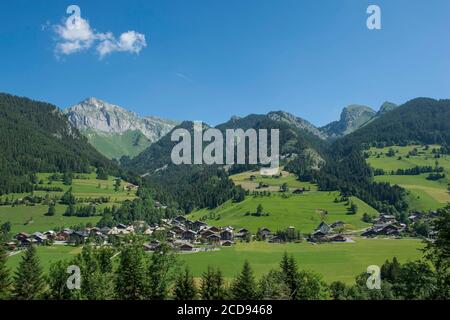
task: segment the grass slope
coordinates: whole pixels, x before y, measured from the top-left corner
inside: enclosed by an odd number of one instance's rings
[[[88,138],[89,143],[95,147],[98,151],[110,159],[119,159],[123,156],[128,156],[131,158],[136,156],[150,146],[151,142],[139,131],[128,131],[122,134],[105,134],[97,133],[91,130],[86,130],[81,133]]]
[[[8,221],[12,223],[11,233],[25,232],[30,233],[38,231],[42,232],[59,227],[68,227],[84,223],[95,223],[99,221],[100,216],[88,217],[67,217],[63,216],[67,206],[61,205],[56,205],[56,216],[48,217],[44,215],[48,210],[48,206],[44,205],[27,206],[21,205],[16,207],[8,206],[0,206],[0,224]],[[54,196],[60,197],[66,191],[72,187],[75,198],[89,198],[110,197],[109,203],[103,204],[98,206],[99,211],[106,206],[112,206],[126,200],[130,200],[135,198],[135,191],[131,192],[121,190],[117,192],[114,191],[114,178],[110,177],[106,180],[100,180],[96,179],[96,174],[83,174],[81,179],[73,179],[72,186],[66,186],[60,181],[54,181],[50,186],[63,188],[64,192],[49,192],[50,198]],[[50,173],[39,173],[38,178],[44,180],[44,185],[48,185]],[[18,199],[22,198],[28,194],[9,194],[1,198]],[[34,195],[44,196],[48,192],[40,191],[35,191]],[[122,182],[122,187],[123,185],[127,182]]]
[[[305,188],[306,189],[310,188],[311,191],[316,191],[317,187],[314,185],[307,182],[301,182],[292,174],[286,171],[282,171],[282,177],[264,177],[259,174],[259,170],[255,172],[250,171],[242,173],[231,176],[231,180],[232,179],[236,185],[241,185],[244,189],[251,190],[256,190],[260,182],[265,184],[269,186],[268,188],[263,188],[258,191],[279,191],[279,187],[284,183],[287,183],[288,187],[291,189]],[[252,175],[255,179],[250,179]]]
[[[266,227],[273,231],[284,229],[292,225],[302,232],[308,233],[314,230],[323,219],[327,222],[331,223],[338,220],[344,221],[352,229],[360,229],[370,226],[361,220],[363,213],[366,212],[373,215],[377,214],[377,211],[362,201],[356,198],[350,198],[358,207],[358,212],[354,215],[347,214],[349,207],[344,203],[335,203],[334,199],[339,196],[339,192],[319,192],[315,191],[301,195],[291,195],[287,198],[283,198],[280,194],[271,194],[271,196],[248,196],[242,203],[234,203],[230,201],[219,207],[213,210],[202,209],[191,214],[190,218],[196,220],[206,216],[206,222],[218,226],[225,226],[230,225],[238,228],[244,227],[255,233],[259,227]],[[269,213],[269,216],[255,217],[257,216],[246,215],[247,212],[254,213],[259,203],[263,206],[264,212]],[[328,215],[324,216],[323,211],[328,211]]]
[[[376,176],[374,181],[383,182],[388,182],[392,184],[396,184],[408,190],[409,192],[408,196],[410,207],[417,210],[427,210],[440,208],[450,201],[450,195],[447,188],[450,181],[450,157],[446,156],[442,156],[436,160],[431,152],[433,148],[440,148],[436,145],[431,145],[427,151],[423,146],[398,146],[392,147],[396,153],[394,157],[388,157],[387,154],[390,148],[371,148],[369,151],[370,157],[366,160],[373,168],[382,169],[388,174],[381,176]],[[404,169],[413,168],[417,166],[430,166],[435,167],[436,161],[438,161],[439,166],[443,167],[446,178],[436,181],[430,181],[425,178],[429,175],[424,174],[413,176],[408,176],[390,175],[390,172],[399,169]],[[418,150],[418,155],[407,157],[408,153],[415,148]]]

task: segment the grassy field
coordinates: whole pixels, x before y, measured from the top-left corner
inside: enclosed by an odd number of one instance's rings
[[[101,216],[87,217],[67,217],[63,216],[67,206],[61,205],[56,205],[56,216],[48,217],[44,215],[48,210],[48,205],[43,205],[27,206],[21,205],[19,206],[0,206],[0,224],[9,221],[12,225],[11,233],[25,232],[30,233],[38,231],[42,232],[59,227],[69,227],[83,223],[85,224],[90,223],[96,224],[99,220]],[[105,206],[112,206],[128,199],[136,198],[135,191],[129,192],[122,189],[116,192],[114,190],[114,178],[110,177],[106,180],[97,180],[95,174],[83,174],[80,179],[73,179],[72,186],[66,186],[60,181],[53,181],[49,186],[62,188],[64,192],[49,192],[50,197],[59,197],[66,191],[71,187],[76,198],[89,198],[110,197],[110,202],[96,206],[100,212]],[[39,180],[44,180],[44,185],[48,185],[50,173],[42,173],[37,175]],[[28,194],[11,194],[2,197],[11,199],[21,199]],[[35,191],[34,195],[45,196],[48,192],[40,191]],[[127,183],[122,182],[122,186]]]
[[[231,180],[232,179],[236,185],[241,185],[244,189],[248,190],[269,191],[274,192],[279,191],[279,187],[284,183],[286,183],[290,189],[295,189],[302,188],[309,189],[312,191],[316,191],[317,187],[314,185],[307,182],[301,182],[297,180],[296,176],[286,171],[282,171],[282,177],[264,177],[260,175],[259,171],[253,172],[249,171],[231,176]],[[269,186],[268,188],[257,189],[260,182],[265,184]],[[252,175],[255,178],[251,179]]]
[[[233,277],[240,271],[245,260],[250,262],[257,278],[272,269],[277,269],[282,256],[286,252],[294,255],[301,269],[314,271],[322,276],[327,283],[340,280],[349,284],[354,282],[355,277],[366,270],[369,265],[382,265],[386,259],[396,256],[400,262],[417,259],[421,257],[419,249],[423,248],[423,244],[418,240],[405,239],[401,240],[375,239],[361,239],[357,238],[355,243],[339,243],[316,245],[312,245],[308,243],[292,244],[271,244],[263,242],[239,243],[232,247],[210,252],[183,254],[178,257],[189,266],[195,277],[200,277],[209,265],[221,268],[224,276],[229,279]],[[53,246],[51,247],[38,247],[38,253],[43,269],[47,272],[51,263],[59,260],[70,259],[81,252],[81,247],[61,246]],[[14,271],[21,260],[22,254],[20,253],[8,258],[7,266]]]
[[[42,246],[37,248],[37,252],[39,257],[40,262],[45,272],[48,272],[51,263],[61,260],[70,259],[74,257],[77,254],[81,253],[82,247],[65,246],[59,245],[55,245],[53,246]],[[15,270],[20,262],[21,261],[22,253],[20,253],[13,256],[9,257],[7,261],[7,265],[11,270]]]
[[[11,222],[11,233],[16,234],[22,232],[32,233],[38,231],[43,232],[57,228],[68,227],[74,226],[83,223],[85,224],[90,223],[95,224],[100,220],[101,216],[87,217],[67,217],[63,216],[67,206],[59,205],[56,206],[56,212],[55,216],[49,217],[44,215],[48,210],[48,206],[42,205],[37,205],[35,206],[19,206],[15,207],[5,206],[0,207],[0,224],[1,224],[7,221]]]
[[[306,233],[314,230],[322,220],[331,223],[338,220],[344,221],[352,229],[360,229],[370,226],[361,220],[363,213],[366,212],[373,215],[377,214],[376,210],[357,198],[351,198],[351,201],[358,206],[358,212],[354,215],[349,215],[349,207],[344,203],[334,203],[335,198],[340,196],[338,192],[320,192],[316,191],[299,195],[291,195],[287,198],[283,198],[280,194],[277,193],[270,196],[257,196],[259,197],[248,196],[242,203],[234,203],[230,201],[219,207],[213,210],[202,209],[191,214],[190,218],[195,220],[207,216],[207,223],[218,226],[226,226],[230,225],[238,228],[244,227],[255,233],[259,227],[266,227],[273,231],[284,229],[290,226],[294,226],[299,230]],[[265,213],[269,213],[269,216],[257,216],[246,215],[247,212],[254,213],[260,203],[263,207]],[[324,215],[325,210],[328,214]]]
[[[312,245],[308,243],[292,244],[271,244],[263,242],[240,243],[235,246],[217,251],[182,255],[181,259],[186,262],[195,276],[199,278],[209,265],[220,267],[225,277],[233,277],[240,271],[245,260],[249,260],[257,278],[271,269],[278,268],[282,255],[286,252],[294,255],[301,269],[311,270],[322,275],[324,280],[329,283],[338,280],[348,283],[353,283],[356,276],[366,270],[369,265],[382,265],[386,259],[396,256],[401,262],[418,259],[422,255],[418,249],[424,247],[419,240],[411,240],[357,239],[355,243],[337,243],[318,245]]]
[[[371,148],[369,151],[370,157],[366,160],[373,168],[382,169],[388,174],[381,176],[376,176],[374,181],[383,182],[387,182],[401,186],[409,191],[409,201],[411,209],[422,210],[427,210],[440,208],[450,201],[450,195],[448,191],[448,185],[450,182],[450,157],[446,156],[442,156],[436,160],[431,152],[432,148],[437,148],[440,146],[431,146],[426,151],[423,146],[408,146],[404,147],[396,146],[391,148],[397,153],[392,157],[386,156],[390,148]],[[430,166],[435,167],[437,160],[439,166],[444,167],[445,178],[438,181],[430,181],[425,178],[429,175],[424,174],[413,176],[390,175],[390,172],[399,169],[406,169],[413,168],[417,166]],[[418,155],[407,157],[408,153],[415,148],[418,150]]]
[[[273,231],[280,230],[292,226],[304,233],[308,233],[314,230],[322,220],[331,223],[338,220],[344,221],[349,229],[361,229],[369,226],[360,220],[364,212],[375,216],[378,212],[356,197],[350,200],[359,207],[356,215],[349,215],[349,205],[343,202],[335,203],[335,199],[340,197],[338,192],[317,192],[317,186],[307,182],[299,182],[294,175],[282,170],[282,177],[263,177],[257,172],[250,171],[231,176],[236,185],[241,185],[244,189],[252,191],[271,191],[271,196],[247,196],[243,202],[237,203],[230,201],[213,210],[203,209],[190,214],[190,218],[195,220],[205,218],[207,223],[218,226],[233,226],[237,228],[246,228],[255,233],[258,228],[266,227]],[[252,216],[259,204],[263,205],[264,211],[269,216]],[[284,198],[278,189],[284,182],[288,185],[290,190]],[[303,188],[310,191],[300,195],[292,194],[293,190]],[[257,189],[260,182],[270,186],[267,188]]]

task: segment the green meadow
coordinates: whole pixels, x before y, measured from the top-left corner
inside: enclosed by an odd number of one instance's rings
[[[386,172],[386,175],[374,177],[375,181],[380,182],[388,182],[393,185],[398,185],[408,190],[408,196],[410,207],[417,210],[426,210],[442,208],[446,203],[450,202],[450,195],[448,188],[450,181],[450,156],[442,156],[436,159],[432,153],[432,148],[440,148],[436,145],[430,145],[427,151],[423,146],[395,146],[391,148],[395,151],[395,156],[392,157],[386,156],[390,148],[370,148],[368,162],[373,168],[382,169]],[[426,179],[427,173],[419,175],[391,175],[390,172],[399,169],[409,169],[418,166],[436,166],[436,160],[440,167],[443,167],[446,178],[436,181],[431,181]],[[413,156],[408,156],[408,153],[416,148],[419,154]]]
[[[232,247],[210,252],[187,254],[181,255],[181,259],[188,265],[195,276],[199,278],[209,265],[219,267],[225,277],[230,278],[239,273],[245,260],[249,261],[257,278],[266,273],[271,269],[277,269],[284,252],[294,255],[301,269],[314,271],[322,276],[327,283],[334,281],[342,281],[349,284],[354,282],[355,277],[366,270],[369,265],[382,265],[386,259],[398,258],[401,263],[421,258],[420,248],[424,246],[419,240],[405,239],[400,240],[378,239],[361,239],[357,238],[355,243],[337,243],[314,245],[305,242],[298,244],[273,244],[262,242],[239,243]]]
[[[282,171],[282,177],[266,177],[260,175],[259,171],[248,171],[243,173],[242,173],[231,176],[231,178],[235,184],[241,186],[247,190],[269,191],[274,192],[279,191],[280,186],[285,183],[287,184],[290,189],[297,189],[302,188],[309,189],[312,191],[318,190],[316,186],[310,183],[306,182],[301,182],[297,179],[295,175],[290,173],[286,171]],[[263,188],[258,190],[259,182],[267,185],[270,187]]]
[[[273,231],[281,230],[286,228],[292,226],[304,233],[308,233],[314,230],[323,221],[330,223],[340,220],[345,222],[348,229],[362,229],[370,226],[361,220],[363,213],[367,213],[372,215],[376,215],[377,211],[359,199],[354,197],[350,198],[352,202],[357,205],[358,209],[357,213],[353,215],[349,213],[349,207],[345,202],[337,203],[334,202],[335,198],[339,198],[339,192],[323,192],[316,191],[298,195],[289,194],[286,199],[279,193],[274,193],[269,196],[248,196],[243,202],[237,203],[230,201],[212,210],[202,209],[191,214],[189,218],[195,220],[205,218],[207,223],[218,226],[226,226],[230,225],[239,228],[246,228],[255,233],[258,228],[266,227]],[[264,207],[264,213],[270,214],[267,216],[253,216],[246,213],[255,213],[259,203]]]
[[[37,253],[42,267],[45,272],[48,272],[50,265],[55,262],[61,260],[70,259],[82,252],[82,247],[77,247],[62,245],[54,245],[52,246],[41,246],[37,247]],[[15,270],[22,259],[22,252],[21,252],[9,257],[7,261],[7,265],[11,270]]]
[[[48,210],[48,206],[44,205],[37,205],[35,206],[15,206],[17,207],[3,206],[0,207],[0,224],[1,224],[7,221],[11,222],[11,233],[14,234],[21,232],[33,233],[38,231],[43,232],[57,228],[69,227],[77,225],[81,223],[85,224],[90,223],[95,224],[100,220],[101,216],[85,217],[67,217],[63,216],[67,206],[59,205],[56,206],[56,214],[50,217],[45,215]]]
[[[419,259],[423,245],[420,240],[406,239],[397,240],[385,239],[364,239],[356,238],[356,243],[337,243],[314,245],[305,242],[293,244],[271,244],[264,242],[238,243],[232,247],[209,252],[180,254],[179,259],[187,265],[196,277],[200,277],[209,265],[220,268],[225,278],[230,279],[239,273],[245,260],[249,261],[258,279],[271,269],[277,269],[284,252],[294,255],[299,265],[300,269],[313,271],[323,276],[323,280],[329,283],[333,281],[342,281],[349,284],[353,283],[356,276],[366,270],[369,265],[382,265],[386,259],[391,259],[395,256],[402,262]],[[81,247],[63,246],[53,246],[51,247],[38,247],[38,256],[45,272],[49,270],[50,264],[59,260],[70,259],[82,251]],[[21,260],[22,252],[8,258],[7,264],[10,269],[15,270]]]
[[[77,225],[81,223],[85,224],[90,223],[95,224],[100,220],[100,216],[88,217],[67,217],[63,216],[67,206],[56,204],[56,215],[49,217],[44,215],[48,210],[48,205],[33,205],[6,206],[0,206],[0,224],[8,221],[12,223],[11,233],[25,232],[30,233],[38,231],[43,232],[56,228],[69,227]],[[59,187],[63,189],[63,192],[48,192],[50,198],[59,197],[71,187],[75,198],[90,198],[109,197],[111,201],[97,206],[99,214],[104,207],[108,206],[119,205],[122,201],[136,198],[136,191],[128,192],[122,188],[127,183],[122,181],[122,187],[118,192],[114,191],[114,177],[109,177],[108,180],[100,180],[96,179],[96,174],[84,174],[80,175],[80,179],[73,179],[71,186],[66,186],[60,181],[53,181],[48,185],[50,173],[40,173],[37,178],[44,181],[44,186]],[[29,194],[11,194],[2,197],[7,197],[14,200],[22,198]],[[35,191],[33,195],[44,196],[48,193],[44,191]]]

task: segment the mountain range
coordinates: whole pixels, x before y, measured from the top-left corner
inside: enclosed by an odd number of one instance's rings
[[[225,171],[219,166],[172,165],[171,152],[176,142],[171,142],[171,132],[177,128],[193,129],[193,123],[188,121],[180,123],[152,118],[141,118],[122,108],[91,98],[63,112],[55,106],[46,103],[0,93],[0,194],[30,192],[36,181],[35,172],[92,172],[96,168],[113,175],[135,177],[137,173],[146,179],[163,202],[170,201],[177,202],[187,213],[195,207],[212,207],[242,193],[227,179],[226,170],[231,174],[256,169],[257,165],[241,165],[225,166]],[[280,129],[280,157],[285,170],[296,174],[303,181],[311,181],[317,184],[321,190],[347,190],[376,207],[380,207],[379,196],[395,192],[384,185],[371,185],[372,173],[361,152],[370,146],[385,146],[415,144],[440,144],[445,146],[450,144],[449,125],[450,100],[437,100],[419,97],[398,107],[386,102],[377,113],[365,106],[352,106],[344,110],[340,120],[327,126],[327,132],[298,117],[282,111],[236,117],[215,127],[223,132],[229,129]],[[105,136],[113,146],[118,144],[117,136],[126,136],[129,132],[148,139],[148,146],[135,157],[123,157],[119,166],[100,153],[105,145],[93,147],[83,135]],[[393,198],[386,203],[400,211],[404,205]],[[202,188],[206,189],[205,193],[197,192]],[[135,142],[133,152],[138,152]]]
[[[119,160],[123,157],[134,158],[163,137],[180,123],[152,116],[142,117],[119,106],[94,98],[89,98],[63,111],[72,125],[80,131],[96,149],[109,158]],[[352,105],[345,108],[342,112],[340,119],[320,128],[301,118],[284,111],[273,111],[264,116],[269,120],[281,123],[323,140],[335,139],[351,133],[387,112],[393,111],[397,107],[394,103],[385,102],[378,112],[366,106],[360,105]],[[242,118],[233,116],[228,123],[239,122]]]

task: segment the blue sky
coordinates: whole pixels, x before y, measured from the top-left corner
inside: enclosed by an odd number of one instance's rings
[[[352,103],[365,104],[377,109],[386,100],[400,104],[416,97],[450,98],[450,0],[391,0],[387,1],[343,0],[180,0],[112,1],[16,0],[0,2],[0,91],[50,102],[64,108],[92,96],[123,106],[142,115],[151,115],[180,120],[202,120],[213,125],[226,121],[233,115],[244,115],[282,109],[304,118],[317,125],[323,125],[338,118],[342,108]],[[95,32],[113,34],[116,47],[121,34],[130,31],[144,35],[147,46],[139,49],[139,54],[122,49],[100,58],[94,47],[69,55],[54,52],[59,40],[54,28],[67,18],[66,9],[72,3],[81,7],[81,15]],[[382,11],[382,30],[371,31],[366,28],[366,10],[369,4],[378,4]]]

